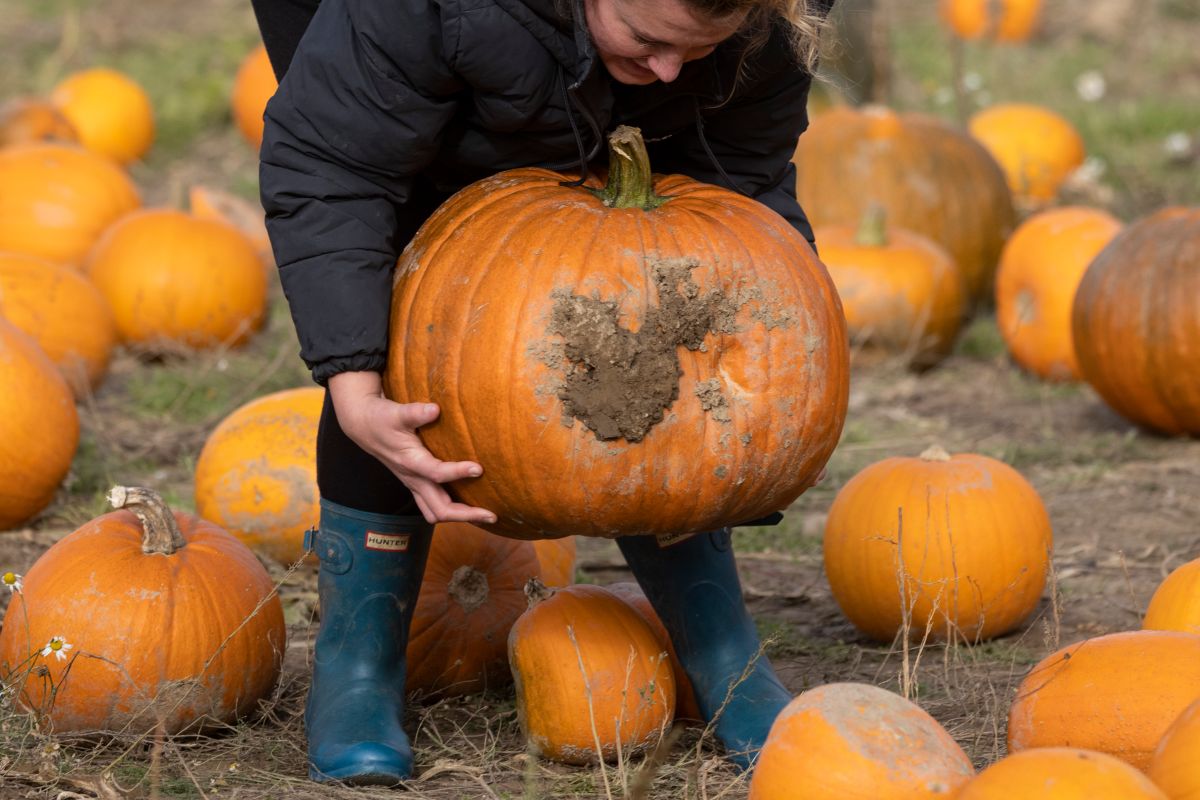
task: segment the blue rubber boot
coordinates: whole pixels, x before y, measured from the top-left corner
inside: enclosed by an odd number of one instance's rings
[[[703,718],[710,723],[729,760],[743,769],[751,768],[777,715],[792,698],[762,653],[756,629],[744,603],[728,529],[698,534],[662,547],[655,536],[624,536],[616,540],[641,588],[654,607],[669,634],[683,668],[691,682]]]
[[[322,499],[319,529],[307,533],[305,545],[316,552],[320,560],[318,583],[321,623],[314,649],[312,681],[305,710],[310,778],[317,782],[339,781],[362,785],[393,785],[411,776],[413,759],[410,743],[402,727],[406,673],[405,655],[412,612],[418,595],[431,537],[431,526],[420,517],[403,517],[361,512]]]

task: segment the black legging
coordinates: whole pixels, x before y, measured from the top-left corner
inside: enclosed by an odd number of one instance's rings
[[[316,461],[318,489],[321,497],[356,510],[384,514],[413,515],[420,514],[410,491],[378,460],[358,447],[342,430],[338,424],[329,394],[327,391],[318,429]]]

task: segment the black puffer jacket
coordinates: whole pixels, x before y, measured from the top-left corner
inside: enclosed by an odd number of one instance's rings
[[[322,0],[267,110],[260,173],[262,198],[275,255],[306,363],[319,383],[344,370],[383,370],[393,267],[400,250],[437,205],[464,185],[504,169],[526,166],[577,169],[583,160],[604,159],[603,135],[621,123],[642,128],[655,170],[733,187],[762,201],[792,222],[810,241],[813,234],[794,196],[794,171],[789,159],[807,122],[805,107],[811,77],[794,63],[782,27],[745,63],[741,80],[734,82],[746,43],[736,36],[707,57],[686,64],[673,83],[629,87],[611,79],[593,49],[580,0],[571,16],[558,13],[553,0]],[[287,58],[272,54],[278,69]]]

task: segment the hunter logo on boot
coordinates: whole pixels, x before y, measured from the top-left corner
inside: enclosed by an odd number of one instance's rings
[[[366,535],[365,547],[369,550],[400,552],[407,552],[411,534],[390,534],[380,533],[367,530]]]
[[[655,536],[656,542],[659,548],[665,548],[686,540],[695,535],[691,533],[672,533],[670,534],[659,534]]]

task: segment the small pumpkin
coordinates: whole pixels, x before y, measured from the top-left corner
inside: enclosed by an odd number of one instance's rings
[[[1147,776],[1172,800],[1197,800],[1200,796],[1200,760],[1195,756],[1200,750],[1200,699],[1189,705],[1171,724],[1156,747],[1146,771]]]
[[[104,230],[116,220],[139,206],[140,200],[137,190],[127,174],[111,160],[74,145],[46,142],[11,146],[0,150],[0,251],[23,253],[78,268],[86,254]]]
[[[194,489],[196,513],[233,534],[254,551],[259,552],[286,566],[304,558],[303,533],[318,522],[320,510],[316,478],[316,437],[325,394],[318,386],[279,391],[250,401],[226,416],[207,437],[196,463]]]
[[[797,196],[815,227],[857,226],[868,208],[876,204],[883,208],[891,225],[931,238],[950,253],[964,278],[972,304],[991,294],[992,279],[1003,243],[1017,222],[1013,202],[1003,171],[986,149],[974,138],[933,117],[894,111],[881,106],[870,105],[861,108],[835,107],[815,119],[800,140],[793,159],[797,168]]]
[[[264,321],[267,303],[266,276],[253,243],[233,226],[220,221],[200,219],[173,209],[148,209],[128,215],[109,228],[88,255],[86,270],[111,305],[122,341],[153,352],[240,345],[246,342]]]
[[[1044,747],[1079,747],[1111,754],[1142,770],[1146,768],[1155,749],[1169,726],[1200,694],[1200,636],[1178,632],[1145,630],[1110,634],[1078,642],[1058,650],[1033,667],[1019,687],[1008,716],[1008,750],[1012,752]]]
[[[235,123],[244,138],[257,149],[261,145],[264,127],[263,115],[268,101],[276,91],[278,85],[264,45],[260,45],[248,53],[243,59],[236,74],[231,95],[231,106]]]
[[[858,683],[834,683],[810,689],[793,699],[775,719],[755,767],[749,788],[749,800],[845,800],[850,797],[877,800],[927,800],[950,797],[975,774],[969,758],[944,728],[920,707],[894,693],[875,686]]]
[[[986,768],[955,796],[956,800],[1016,800],[1020,798],[1043,800],[1169,800],[1167,796],[1145,775],[1124,762],[1107,754],[1073,747],[1044,747],[1012,754]]]
[[[23,706],[46,715],[55,733],[105,731],[141,734],[160,724],[167,735],[249,715],[271,692],[279,675],[285,646],[285,630],[281,603],[265,570],[245,546],[213,524],[181,513],[172,513],[155,493],[136,487],[115,487],[109,495],[114,511],[91,520],[47,550],[24,577],[22,591],[14,595],[0,630],[0,659]]]
[[[956,36],[966,40],[976,40],[983,39],[1006,43],[1022,43],[1028,41],[1036,30],[1041,14],[1042,0],[940,0],[939,13],[942,20]]]
[[[887,224],[885,210],[877,205],[867,210],[857,230],[844,226],[821,227],[815,231],[822,258],[837,288],[852,341],[880,351],[904,356],[915,368],[932,367],[951,351],[967,309],[966,286],[952,258],[941,246],[924,236]]]
[[[153,106],[144,88],[127,74],[110,68],[97,67],[79,71],[68,76],[53,88],[49,99],[71,124],[85,148],[124,164],[138,160],[148,152],[155,140],[155,124]]]
[[[653,176],[639,132],[623,126],[613,134],[607,185],[563,186],[565,175],[544,169],[510,170],[467,187],[438,208],[405,249],[395,272],[385,389],[395,401],[441,403],[439,420],[421,430],[422,441],[438,457],[482,463],[483,477],[453,482],[458,500],[496,512],[495,533],[533,539],[570,534],[604,536],[709,530],[783,509],[813,482],[838,440],[848,399],[848,353],[844,322],[834,286],[802,236],[782,218],[752,199],[681,176]]]
[[[1025,369],[1042,379],[1056,381],[1079,380],[1080,374],[1071,333],[1071,313],[1076,290],[1090,262],[1121,230],[1121,222],[1102,210],[1083,207],[1063,207],[1040,212],[1023,222],[1004,246],[996,276],[996,319],[1001,334],[1014,360]]]
[[[518,716],[530,750],[538,756],[565,763],[582,764],[615,759],[619,751],[627,756],[654,746],[669,727],[674,714],[676,689],[669,659],[647,622],[631,607],[601,586],[575,585],[550,591],[537,581],[530,581],[526,590],[531,604],[511,628],[507,653],[516,688]]]
[[[197,219],[217,220],[229,223],[242,232],[254,245],[268,273],[268,284],[273,281],[276,268],[273,252],[265,223],[265,213],[259,204],[251,202],[231,193],[207,186],[195,185],[189,191],[189,210]]]
[[[35,339],[61,372],[77,398],[85,395],[98,386],[106,373],[118,337],[109,304],[91,281],[77,271],[30,256],[12,253],[0,253],[0,315]]]
[[[1084,161],[1086,153],[1083,139],[1069,121],[1050,109],[1027,103],[1007,103],[993,105],[974,114],[968,122],[970,133],[986,147],[1003,168],[1011,190],[1019,202],[1031,207],[1045,206],[1056,198],[1061,184]]]
[[[1008,632],[1025,620],[1036,607],[1044,585],[1052,542],[1050,519],[1037,492],[1016,470],[997,460],[977,454],[950,455],[940,447],[931,447],[917,458],[894,457],[872,464],[856,475],[838,492],[828,514],[824,540],[825,571],[835,600],[853,624],[870,637],[888,642],[904,631],[913,639],[980,641]]]
[[[1153,594],[1141,626],[1146,630],[1165,630],[1200,634],[1200,559],[1195,559],[1176,568],[1162,581]]]
[[[50,102],[34,97],[18,97],[5,102],[0,108],[0,148],[16,144],[47,141],[54,141],[71,143],[79,141],[72,124]]]
[[[1082,375],[1108,405],[1133,422],[1169,434],[1200,434],[1200,370],[1197,366],[1196,344],[1200,339],[1200,256],[1200,208],[1170,207],[1136,221],[1115,237],[1090,264],[1077,290],[1072,309],[1072,336]]]
[[[0,530],[7,530],[28,521],[49,505],[70,467],[79,441],[79,421],[71,390],[59,371],[33,339],[12,324],[0,317],[0,364],[4,365],[3,390],[0,395]]]

